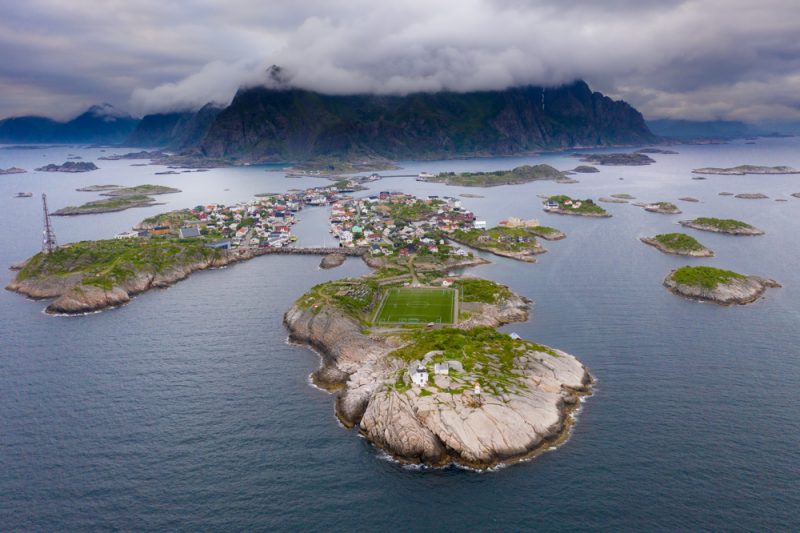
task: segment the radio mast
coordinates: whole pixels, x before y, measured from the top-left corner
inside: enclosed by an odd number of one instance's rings
[[[44,223],[43,236],[42,251],[45,253],[50,253],[56,249],[57,243],[55,233],[51,221],[46,199],[46,194],[42,193],[42,198]]]

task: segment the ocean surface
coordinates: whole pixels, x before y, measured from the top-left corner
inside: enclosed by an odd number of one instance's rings
[[[800,176],[710,176],[704,181],[691,180],[691,168],[745,164],[800,166],[800,138],[783,138],[705,146],[676,146],[679,155],[652,155],[658,163],[644,167],[601,167],[601,173],[575,176],[581,183],[568,185],[545,182],[473,190],[392,177],[371,184],[371,191],[396,190],[422,195],[484,195],[462,203],[491,225],[508,216],[535,217],[568,233],[567,240],[544,243],[549,252],[532,265],[487,255],[493,263],[468,272],[498,281],[535,301],[530,321],[503,329],[575,354],[597,378],[595,394],[584,403],[569,441],[529,462],[487,472],[411,468],[393,462],[334,419],[332,396],[309,385],[308,376],[320,363],[316,353],[288,343],[281,316],[293,301],[315,283],[368,272],[362,261],[351,259],[337,269],[321,271],[316,257],[266,256],[225,269],[198,273],[168,289],[146,293],[122,308],[80,317],[49,317],[42,312],[46,304],[0,290],[0,531],[160,530],[349,531],[799,530],[800,526],[800,198]],[[98,161],[97,157],[127,150],[68,147],[0,150],[0,168],[63,163],[71,153],[98,164],[99,171],[81,174],[40,173],[0,176],[0,265],[10,265],[39,251],[42,225],[39,194],[46,192],[52,210],[100,197],[74,190],[84,185],[156,183],[181,188],[183,193],[158,197],[165,205],[107,214],[53,219],[58,242],[106,238],[157,212],[212,202],[232,203],[262,192],[278,192],[326,183],[320,178],[288,179],[278,166],[219,169],[154,177],[160,167],[130,165],[136,161]],[[727,308],[683,300],[660,286],[669,270],[688,263],[711,265],[775,278],[784,285],[753,305]],[[638,237],[679,230],[676,221],[697,216],[736,217],[767,231],[763,237],[735,237],[688,230],[716,252],[715,258],[689,259],[666,255],[639,242]],[[643,201],[673,201],[685,211],[681,216],[653,214],[628,204],[604,204],[614,218],[599,220],[543,213],[538,195],[555,193],[583,198],[628,192]],[[565,170],[579,163],[565,152],[531,157],[402,163],[403,170],[384,174],[512,168],[522,163],[548,163]],[[325,207],[302,210],[296,229],[301,245],[331,244]],[[770,200],[746,200],[718,195],[722,192],[763,192]],[[34,192],[33,199],[14,199],[17,191]],[[4,286],[14,275],[3,267],[0,281]],[[700,203],[679,202],[682,196],[697,197]]]

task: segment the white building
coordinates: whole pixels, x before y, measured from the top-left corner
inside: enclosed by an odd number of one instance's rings
[[[434,364],[434,374],[437,375],[448,375],[449,373],[449,364],[446,362],[442,362],[444,363],[440,363]]]
[[[423,365],[418,365],[415,370],[411,372],[411,378],[414,385],[422,387],[426,385],[429,378],[428,373],[426,369]]]
[[[474,229],[486,229],[487,227],[487,222],[484,220],[475,220],[473,224]]]

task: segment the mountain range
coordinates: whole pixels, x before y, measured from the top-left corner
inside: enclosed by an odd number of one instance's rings
[[[325,159],[380,158],[398,160],[522,154],[549,149],[650,144],[658,141],[639,112],[624,101],[616,101],[590,89],[584,81],[551,88],[524,86],[495,91],[418,93],[404,96],[364,94],[330,95],[285,86],[240,88],[229,106],[222,108],[208,104],[199,110],[147,115],[140,120],[116,112],[110,105],[96,106],[69,122],[61,123],[41,117],[20,117],[0,121],[0,142],[73,142],[116,143],[139,147],[161,147],[177,153],[239,162],[306,161]]]
[[[90,107],[87,111],[66,122],[60,122],[46,117],[30,116],[14,117],[0,120],[0,143],[93,143],[116,144],[125,142],[131,135],[139,124],[139,120],[118,111],[110,103]]]

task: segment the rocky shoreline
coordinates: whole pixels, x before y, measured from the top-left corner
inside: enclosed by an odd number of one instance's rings
[[[612,215],[609,213],[579,212],[575,210],[571,209],[555,208],[551,208],[546,210],[547,213],[562,215],[577,216],[597,218],[610,218]]]
[[[654,247],[663,252],[668,254],[695,257],[714,257],[714,252],[707,248],[703,248],[702,250],[682,250],[669,247],[660,242],[656,239],[649,237],[641,237],[640,241],[646,244]]]
[[[124,282],[107,289],[99,286],[81,284],[84,276],[80,274],[64,276],[52,276],[42,280],[14,279],[5,288],[33,299],[55,299],[44,309],[47,314],[64,314],[69,315],[90,313],[126,304],[135,296],[156,288],[166,288],[188,277],[194,272],[211,268],[217,268],[249,258],[243,256],[221,253],[204,260],[178,265],[160,272],[150,272],[140,271]]]
[[[654,213],[671,215],[674,214],[681,214],[682,212],[677,206],[671,203],[667,202],[658,202],[656,203],[643,205],[643,210]]]
[[[773,175],[796,174],[800,174],[800,170],[786,166],[779,166],[771,167],[767,166],[745,165],[727,168],[711,167],[700,168],[692,170],[693,173],[698,174],[723,175],[745,175],[749,174],[762,175]]]
[[[458,239],[452,235],[448,237],[450,240],[477,250],[486,252],[498,256],[512,259],[524,262],[532,263],[536,262],[536,256],[547,252],[546,249],[537,243],[534,246],[522,251],[506,251],[488,246],[483,246],[477,243],[471,243]]]
[[[136,296],[152,289],[166,288],[189,277],[194,272],[215,268],[220,268],[263,255],[277,254],[306,254],[321,255],[317,249],[287,248],[251,248],[233,252],[222,250],[216,250],[205,258],[178,264],[158,272],[151,269],[138,271],[123,282],[107,288],[82,283],[86,277],[80,273],[63,276],[49,276],[45,278],[21,279],[19,275],[4,288],[35,300],[50,299],[55,300],[46,307],[45,312],[49,314],[72,315],[96,312],[126,304]],[[341,251],[342,256],[362,256],[366,261],[365,250],[353,248]],[[12,266],[12,270],[20,271],[30,260]],[[484,259],[477,264],[487,263]]]
[[[703,286],[679,283],[673,277],[677,270],[673,270],[664,280],[664,284],[672,293],[689,299],[713,302],[719,305],[745,305],[756,301],[762,297],[768,288],[781,288],[780,284],[776,280],[754,276],[743,276],[739,278],[731,279],[712,288]]]
[[[707,224],[698,223],[693,220],[678,221],[682,226],[704,231],[744,236],[755,236],[762,235],[766,232],[757,228],[751,226],[726,229]]]
[[[579,397],[590,393],[592,381],[587,369],[571,355],[545,347],[537,347],[548,352],[527,351],[516,358],[514,364],[521,377],[517,389],[497,395],[485,391],[478,402],[471,394],[417,388],[397,389],[394,378],[407,364],[389,354],[409,342],[404,337],[365,332],[361,323],[329,305],[308,309],[296,303],[284,316],[284,322],[290,333],[290,340],[313,348],[321,357],[322,365],[312,376],[313,382],[322,388],[336,392],[335,410],[338,418],[346,427],[358,427],[360,433],[372,443],[403,462],[441,466],[454,463],[477,468],[485,468],[526,458],[564,439],[570,427],[570,414],[579,403]],[[457,324],[456,328],[494,327],[528,319],[528,303],[516,294],[496,305],[471,303],[472,317]],[[444,376],[435,376],[436,384],[444,384]]]

